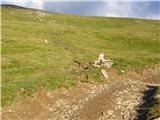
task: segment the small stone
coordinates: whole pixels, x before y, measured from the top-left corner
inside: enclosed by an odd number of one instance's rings
[[[49,111],[53,111],[53,108],[49,108]]]
[[[98,59],[94,61],[93,65],[96,67],[103,67],[110,68],[113,64],[113,60],[107,59],[104,58],[104,53],[100,53]]]
[[[102,76],[106,79],[108,79],[109,78],[107,73],[103,68],[101,71]]]
[[[48,44],[48,40],[45,40],[45,43]]]
[[[122,70],[120,71],[123,73],[126,71]]]
[[[10,112],[12,112],[11,108],[9,111]]]

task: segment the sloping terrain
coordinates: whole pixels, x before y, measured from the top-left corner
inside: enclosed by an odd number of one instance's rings
[[[47,120],[152,120],[155,118],[160,118],[160,102],[156,100],[160,92],[160,80],[158,76],[160,75],[160,66],[156,66],[153,70],[145,69],[146,75],[142,74],[141,79],[149,78],[148,81],[142,82],[144,81],[135,80],[131,78],[125,77],[130,74],[128,73],[124,75],[120,75],[119,78],[113,79],[111,81],[107,81],[102,84],[92,85],[94,84],[80,84],[80,83],[68,90],[63,89],[57,90],[53,92],[48,92],[44,89],[40,89],[33,97],[29,97],[20,102],[17,103],[11,107],[7,107],[3,109],[2,114],[2,119],[5,120]],[[153,81],[157,81],[157,83],[149,83]],[[153,73],[155,77],[150,78]]]
[[[41,89],[54,90],[58,88],[69,88],[79,82],[83,82],[91,84],[98,83],[103,83],[101,77],[99,68],[92,67],[86,70],[78,68],[75,61],[79,61],[82,64],[88,64],[96,59],[99,53],[103,52],[106,56],[114,61],[113,68],[117,70],[120,75],[125,71],[134,70],[138,71],[149,65],[160,63],[160,26],[160,21],[156,20],[150,20],[122,18],[88,17],[70,15],[46,13],[46,12],[12,6],[1,6],[2,10],[2,83],[2,106],[6,107],[14,104],[28,96],[35,96],[35,93]],[[159,74],[154,77],[153,74],[141,81],[158,82]],[[142,88],[137,88],[138,90]]]

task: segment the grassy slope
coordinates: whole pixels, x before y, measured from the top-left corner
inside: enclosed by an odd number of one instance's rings
[[[87,17],[57,14],[52,14],[46,13],[44,17],[40,12],[25,9],[21,9],[10,7],[2,7],[2,105],[8,105],[12,103],[13,99],[18,99],[18,97],[31,95],[40,85],[50,89],[55,89],[61,87],[67,87],[75,83],[76,77],[74,60],[77,59],[83,63],[86,63],[95,60],[100,52],[104,52],[106,56],[114,60],[114,67],[118,69],[125,67],[131,66],[135,68],[140,68],[146,65],[158,63],[160,62],[160,43],[159,36],[160,28],[159,30],[160,22],[155,20],[129,19],[97,17]],[[98,70],[93,68],[93,69],[87,71],[91,80],[98,81]],[[48,40],[49,44],[45,44],[45,40]]]

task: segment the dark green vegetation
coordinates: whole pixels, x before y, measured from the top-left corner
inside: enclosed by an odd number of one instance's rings
[[[148,120],[152,120],[156,118],[159,118],[160,116],[160,97],[155,97],[149,106],[148,119]],[[160,92],[160,87],[158,87],[158,89],[156,93],[159,94]]]
[[[148,88],[144,91],[144,95],[142,99],[144,101],[142,102],[141,103],[138,109],[137,110],[138,115],[136,120],[152,120],[160,117],[160,99],[159,95],[160,91],[160,86],[147,86]]]
[[[154,20],[130,19],[115,18],[95,17],[86,17],[69,15],[45,13],[33,10],[3,6],[2,9],[2,106],[10,105],[13,101],[26,96],[30,96],[41,86],[52,90],[61,87],[68,87],[72,85],[76,82],[77,74],[89,74],[88,79],[91,81],[96,82],[100,81],[99,76],[99,70],[95,68],[91,68],[86,71],[81,71],[80,73],[76,73],[76,69],[74,61],[77,60],[84,64],[95,60],[100,52],[104,52],[106,56],[114,60],[114,67],[118,69],[124,69],[131,66],[132,67],[138,69],[151,64],[160,63],[160,42],[159,38],[160,26],[160,21]],[[47,40],[48,44],[44,42]]]

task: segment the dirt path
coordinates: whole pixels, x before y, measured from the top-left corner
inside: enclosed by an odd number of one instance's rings
[[[156,75],[159,76],[160,72],[158,70],[155,76],[153,77],[149,77],[146,82],[142,80],[142,81],[137,80],[137,81],[129,79],[130,78],[117,79],[110,81],[106,81],[105,83],[96,85],[90,84],[78,84],[69,90],[62,89],[57,91],[51,92],[46,92],[44,89],[39,91],[33,98],[28,98],[16,104],[9,108],[3,108],[2,113],[2,119],[5,120],[131,120],[138,119],[141,109],[138,111],[140,105],[142,104],[142,108],[146,107],[141,103],[144,103],[144,95],[145,91],[150,91],[150,86],[156,87],[155,86],[159,85],[160,81],[159,77],[155,77]],[[154,84],[153,81],[157,81]]]
[[[135,108],[139,103],[142,95],[141,93],[145,88],[146,90],[146,86],[141,86],[137,84],[130,83],[129,81],[118,82],[111,86],[112,87],[105,91],[104,91],[99,95],[98,95],[89,101],[84,107],[81,111],[79,115],[81,120],[110,120],[125,120],[129,119],[133,117],[134,118],[136,114],[136,110]]]
[[[5,120],[23,120],[21,119],[28,120],[50,120],[48,119],[55,120],[110,120],[132,120],[137,116],[137,112],[136,109],[139,104],[141,101],[143,95],[143,91],[145,91],[149,88],[144,84],[138,84],[138,82],[133,82],[126,80],[122,81],[115,81],[109,84],[109,82],[105,84],[101,85],[96,85],[92,86],[83,85],[77,86],[77,89],[73,88],[72,90],[64,92],[61,94],[58,93],[53,95],[49,94],[44,91],[42,91],[33,98],[31,100],[30,98],[16,105],[16,107],[5,109],[3,110],[3,114],[2,118]]]

